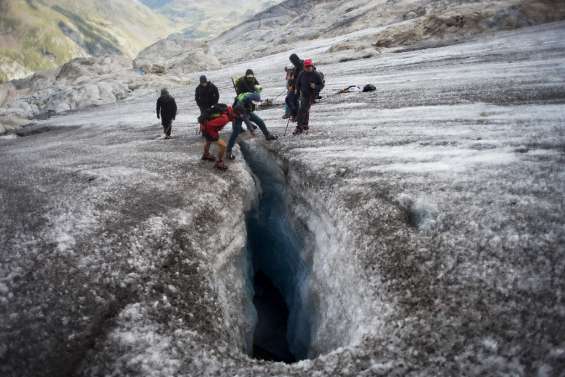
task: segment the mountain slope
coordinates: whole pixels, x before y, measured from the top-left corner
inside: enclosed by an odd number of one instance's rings
[[[361,30],[366,30],[357,38],[350,38],[351,45],[340,44],[336,49],[341,50],[357,50],[370,49],[363,54],[378,52],[379,48],[413,44],[422,41],[427,42],[464,39],[471,35],[487,31],[505,30],[565,19],[565,2],[548,0],[482,0],[472,1],[450,0],[356,0],[344,2],[338,0],[318,1],[296,0],[287,0],[274,6],[224,33],[211,42],[212,51],[224,62],[232,62],[244,58],[255,57],[294,48],[296,43],[300,41],[334,37]]]
[[[141,0],[141,2],[161,14],[167,17],[176,24],[183,26],[186,35],[192,38],[207,38],[216,36],[226,30],[239,24],[255,14],[280,2],[280,0],[225,0],[217,1],[205,0],[196,2],[189,0]]]
[[[14,1],[0,0],[0,81],[23,77],[35,71],[53,68],[66,62],[72,58],[92,55],[121,54],[132,57],[142,49],[174,31],[172,23],[164,17],[155,13],[135,0],[114,1],[110,0],[99,0],[94,2],[83,0],[18,0]]]

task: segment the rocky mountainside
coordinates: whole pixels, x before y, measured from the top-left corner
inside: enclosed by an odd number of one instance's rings
[[[272,6],[277,4],[281,0],[227,0],[215,1],[207,0],[201,1],[179,0],[142,0],[140,1],[155,11],[167,17],[177,25],[182,26],[185,35],[191,38],[208,38],[216,36],[226,30],[239,24],[255,14]]]
[[[76,57],[111,55],[123,55],[133,57],[142,49],[154,42],[165,37],[175,30],[172,22],[163,16],[157,14],[136,0],[123,0],[119,1],[105,0],[90,1],[80,0],[0,0],[0,82],[10,79],[22,78],[34,72],[54,68]]]
[[[164,39],[157,42],[141,51],[133,63],[134,67],[148,73],[185,75],[200,70],[204,71],[217,69],[222,66],[216,57],[210,54],[207,44],[189,39],[183,34],[175,33]]]
[[[42,73],[22,81],[0,85],[0,123],[6,130],[24,124],[34,117],[118,101],[130,96],[138,88],[186,83],[194,72],[216,70],[224,64],[291,50],[299,52],[310,40],[319,40],[318,49],[310,52],[318,64],[340,62],[371,57],[385,53],[442,46],[461,42],[483,33],[565,19],[565,1],[533,0],[458,1],[454,0],[355,0],[345,4],[334,0],[322,1],[287,0],[266,10],[208,42],[193,39],[190,32],[173,34],[152,44],[158,34],[170,32],[170,23],[144,5],[131,0],[117,4],[106,0],[84,5],[72,1],[30,0],[24,3],[0,0],[0,29],[5,31],[0,36],[0,76],[20,77],[36,69],[53,67],[73,56],[120,54],[132,56],[135,52],[144,47],[132,64],[128,59],[110,59],[112,65],[104,67],[106,59],[76,60],[71,65],[96,67],[85,71],[77,83],[61,79],[57,69]],[[243,11],[250,3],[233,2],[214,7],[206,1],[193,5],[179,1],[153,0],[144,3],[163,14],[169,12],[181,18],[181,7],[191,14],[200,14],[199,19],[209,19],[218,27],[226,27],[221,15],[236,7]],[[254,4],[259,7],[267,2],[257,0]],[[200,6],[201,12],[188,10]],[[155,25],[168,25],[161,29]],[[43,25],[40,33],[37,25]]]
[[[213,50],[222,62],[230,62],[291,49],[300,41],[333,37],[357,31],[364,31],[360,36],[353,35],[346,41],[341,41],[331,48],[332,52],[345,51],[348,59],[375,55],[384,47],[406,46],[421,43],[432,45],[453,43],[483,32],[512,29],[565,19],[565,2],[549,0],[483,0],[471,1],[449,0],[356,0],[345,2],[336,0],[322,1],[288,0],[257,15],[253,18],[222,34],[211,43]]]
[[[59,113],[74,111],[90,107],[114,103],[127,99],[133,99],[138,96],[156,92],[157,88],[167,87],[171,88],[187,85],[187,81],[178,76],[170,74],[166,75],[148,75],[133,69],[129,58],[121,56],[108,56],[104,57],[90,57],[73,59],[57,69],[36,73],[24,79],[15,80],[0,85],[0,134],[31,122],[31,119],[44,118]]]

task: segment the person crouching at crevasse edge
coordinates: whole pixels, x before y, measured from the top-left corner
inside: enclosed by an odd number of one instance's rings
[[[226,170],[227,168],[224,163],[223,159],[225,154],[226,146],[225,142],[220,138],[219,131],[221,131],[227,123],[231,121],[233,122],[235,118],[232,107],[223,105],[225,109],[220,105],[216,105],[220,112],[211,115],[209,119],[202,116],[199,117],[200,128],[204,138],[205,138],[204,151],[203,155],[201,159],[205,161],[214,161],[215,163],[214,168],[221,170]],[[217,160],[210,152],[210,146],[215,143],[219,148]]]
[[[172,121],[175,120],[177,112],[177,106],[174,98],[170,95],[166,88],[161,90],[161,95],[158,99],[156,104],[156,108],[157,118],[161,120],[164,132],[163,139],[168,139],[171,137],[172,127]]]
[[[233,160],[236,156],[231,152],[240,133],[243,132],[242,126],[242,122],[245,122],[247,128],[252,134],[254,127],[252,122],[258,125],[267,140],[274,140],[278,138],[271,134],[268,130],[263,120],[253,112],[253,102],[261,102],[260,91],[261,93],[261,87],[257,85],[255,88],[255,92],[251,92],[243,93],[237,96],[233,107],[236,117],[233,123],[232,131],[227,148],[227,157]]]
[[[297,79],[296,89],[299,96],[299,105],[297,117],[297,125],[293,134],[296,135],[300,134],[309,129],[309,115],[311,106],[314,102],[319,92],[323,87],[323,82],[321,76],[314,71],[314,66],[311,59],[306,59],[304,62],[304,70],[299,75]]]

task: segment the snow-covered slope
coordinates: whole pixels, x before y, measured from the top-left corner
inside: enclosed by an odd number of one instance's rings
[[[565,214],[563,207],[565,143],[565,23],[557,23],[489,36],[453,46],[397,52],[352,62],[320,64],[328,82],[323,102],[313,107],[310,134],[297,137],[287,135],[270,145],[261,140],[248,141],[248,152],[262,159],[274,159],[289,188],[288,203],[294,224],[306,234],[304,255],[311,277],[301,289],[309,294],[312,324],[310,358],[291,365],[254,360],[245,354],[253,311],[246,283],[244,210],[250,207],[258,190],[239,153],[226,173],[214,172],[209,164],[200,161],[200,139],[195,133],[196,106],[192,101],[193,87],[175,93],[181,108],[175,127],[177,138],[167,142],[154,140],[161,126],[153,125],[154,96],[41,121],[29,137],[0,139],[0,211],[1,259],[0,280],[0,373],[7,376],[61,375],[242,376],[511,376],[520,375],[559,376],[565,368],[564,275]],[[289,51],[206,73],[219,86],[224,103],[233,99],[230,77],[253,67],[267,97],[274,97],[284,89],[283,71]],[[360,34],[302,43],[293,50],[319,61],[334,61],[329,46]],[[284,135],[286,125],[280,108],[259,112],[273,132]],[[347,85],[373,83],[377,92],[330,95]]]

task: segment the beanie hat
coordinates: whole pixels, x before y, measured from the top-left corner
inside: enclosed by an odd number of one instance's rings
[[[293,63],[297,63],[299,61],[299,57],[294,53],[290,55],[289,60]]]
[[[249,69],[248,68],[245,74],[246,76],[250,76],[248,75],[254,76],[254,74],[253,70]]]
[[[312,59],[305,59],[304,62],[304,67],[314,66],[313,65]]]
[[[208,81],[206,76],[205,75],[201,75],[200,78],[200,83],[202,84],[207,82]]]

